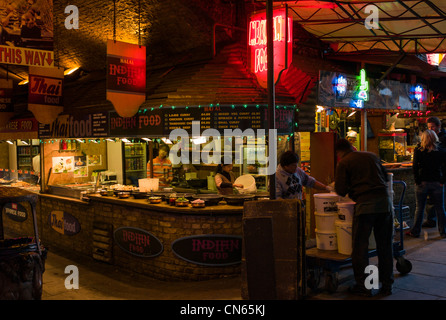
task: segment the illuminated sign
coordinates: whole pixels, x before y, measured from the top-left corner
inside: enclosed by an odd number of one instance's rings
[[[265,88],[267,87],[267,27],[266,12],[262,11],[251,16],[248,28],[248,45],[250,49],[250,59],[251,71],[255,74],[260,85]],[[276,82],[281,72],[290,66],[292,59],[292,19],[287,17],[287,8],[281,8],[273,10],[273,31],[274,53],[274,81]]]
[[[356,99],[352,99],[350,102],[350,107],[355,108],[364,108],[364,102],[369,100],[369,87],[368,82],[366,79],[366,73],[365,69],[361,69],[360,71],[359,82],[357,89]]]
[[[426,59],[428,64],[436,66],[441,65],[439,64],[443,61],[445,54],[441,54],[434,53],[430,54],[426,54]]]
[[[368,82],[366,79],[366,73],[364,69],[361,69],[360,72],[360,83],[358,95],[358,99],[360,99],[364,101],[368,101],[368,90],[369,92]]]
[[[343,76],[341,75],[337,77],[335,81],[335,90],[337,94],[338,95],[342,97],[345,96],[347,89],[347,79]]]
[[[412,99],[417,101],[417,102],[421,103],[423,102],[424,88],[422,87],[423,86],[418,84],[416,85],[411,87],[411,93],[410,91],[411,97]]]
[[[107,43],[107,99],[113,103],[114,108],[119,115],[124,118],[133,116],[138,112],[140,105],[146,100],[146,47],[118,41],[108,40]]]

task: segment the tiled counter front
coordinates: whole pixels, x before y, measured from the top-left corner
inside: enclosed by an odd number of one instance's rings
[[[147,200],[125,199],[118,199],[114,197],[91,197],[90,202],[83,202],[79,200],[49,195],[41,195],[37,208],[40,237],[44,245],[72,251],[112,264],[123,270],[140,273],[162,280],[205,280],[240,275],[240,268],[242,244],[242,223],[243,207],[222,205],[208,207],[199,209],[170,207],[164,204],[150,205]],[[124,230],[125,236],[129,239],[136,236],[132,244],[138,244],[142,247],[155,244],[158,240],[162,249],[150,256],[142,256],[137,248],[132,252],[123,248],[116,239],[116,231]],[[172,250],[172,244],[180,239],[194,238],[194,245],[188,244],[192,254],[206,255],[206,262],[191,260],[184,256],[181,257]],[[227,256],[240,256],[237,262],[223,259]],[[212,253],[208,252],[211,247],[217,248]],[[134,229],[141,233],[132,233]],[[211,240],[203,236],[211,236]],[[221,256],[221,263],[217,260]]]

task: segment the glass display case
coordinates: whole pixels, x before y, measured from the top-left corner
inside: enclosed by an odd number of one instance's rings
[[[407,142],[407,134],[403,132],[387,132],[378,134],[379,140],[379,155],[381,159],[386,162],[401,162],[410,160],[410,156],[406,156]]]
[[[125,184],[130,184],[137,185],[138,179],[142,179],[147,177],[147,168],[146,143],[123,143],[124,149],[124,178]]]

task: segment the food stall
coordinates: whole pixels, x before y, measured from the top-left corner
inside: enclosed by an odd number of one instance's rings
[[[37,208],[38,219],[42,222],[40,235],[43,242],[51,246],[89,256],[95,259],[163,280],[204,280],[240,274],[243,205],[245,201],[254,201],[268,198],[265,181],[258,178],[265,175],[260,165],[249,166],[245,159],[252,150],[239,150],[245,162],[233,168],[238,177],[251,171],[251,178],[262,187],[251,189],[249,194],[221,195],[201,177],[211,177],[216,168],[216,164],[200,163],[176,167],[174,183],[165,189],[156,184],[150,189],[142,189],[149,185],[145,183],[135,185],[130,181],[122,179],[126,166],[126,147],[130,146],[129,153],[149,155],[149,160],[153,158],[159,145],[165,143],[162,138],[169,137],[153,130],[153,126],[148,126],[149,132],[138,127],[138,135],[132,136],[127,130],[129,126],[116,128],[116,116],[111,112],[91,116],[87,114],[80,116],[70,115],[57,119],[58,123],[77,124],[87,129],[84,133],[71,136],[69,127],[64,131],[57,131],[55,125],[41,125],[39,131],[42,159],[42,190]],[[9,231],[17,232],[26,227],[29,222],[8,220],[5,226]],[[136,123],[145,116],[143,111],[136,115]],[[202,185],[192,185],[198,180],[204,180]],[[143,175],[143,182],[153,181]],[[207,144],[199,144],[201,152]],[[189,140],[188,147],[193,147],[194,142]],[[179,141],[172,141],[171,148]],[[225,140],[221,138],[220,143],[224,144]]]
[[[30,191],[37,192],[40,190],[39,184],[40,160],[40,142],[38,138],[38,123],[35,118],[19,118],[12,117],[5,126],[0,128],[0,184],[25,188]]]

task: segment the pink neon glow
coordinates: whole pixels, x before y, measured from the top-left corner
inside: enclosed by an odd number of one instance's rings
[[[248,45],[250,49],[251,67],[251,71],[256,75],[260,85],[266,88],[267,84],[267,50],[266,13],[264,12],[253,14],[249,23]],[[288,17],[288,30],[285,29],[287,24],[285,22],[286,17],[287,17],[285,8],[282,8],[274,10],[273,15],[274,67],[274,71],[275,81],[277,81],[278,76],[282,70],[290,66],[292,58],[292,19]],[[288,33],[287,41],[288,57],[287,62],[285,55],[285,37]]]

